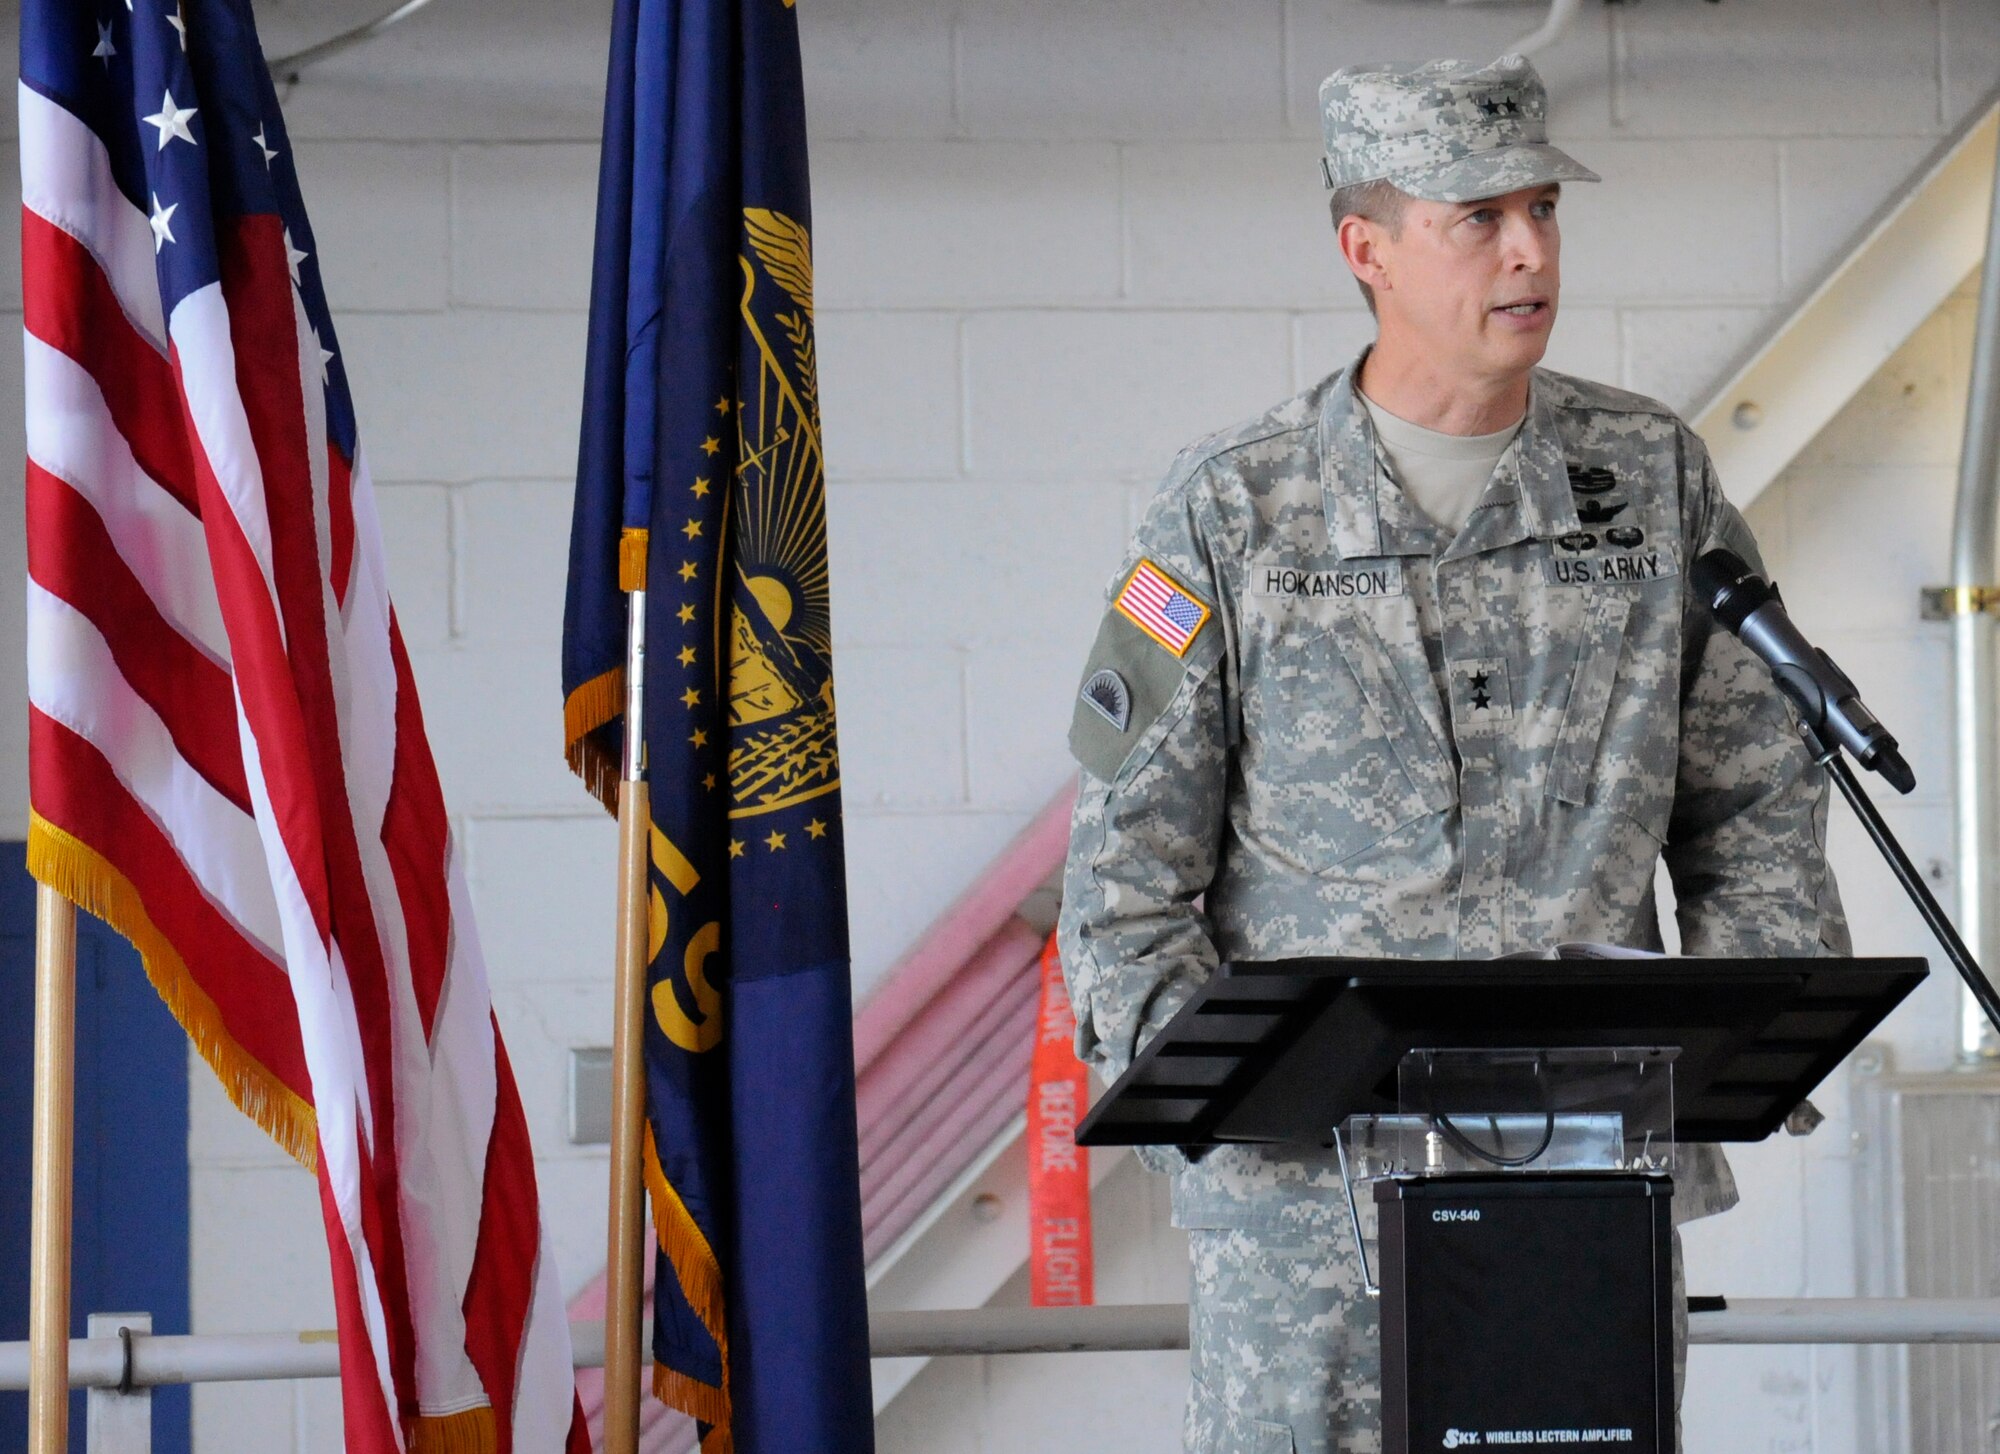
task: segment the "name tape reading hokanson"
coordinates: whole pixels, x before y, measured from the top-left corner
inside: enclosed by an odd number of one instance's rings
[[[1141,559],[1113,604],[1118,611],[1176,656],[1184,656],[1209,617],[1209,608],[1188,593],[1149,560]]]

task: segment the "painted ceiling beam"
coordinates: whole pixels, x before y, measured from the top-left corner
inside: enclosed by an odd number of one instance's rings
[[[1910,174],[1799,301],[1733,363],[1691,421],[1709,446],[1726,493],[1741,508],[1756,498],[1982,261],[2000,123],[2000,91],[1994,92]]]

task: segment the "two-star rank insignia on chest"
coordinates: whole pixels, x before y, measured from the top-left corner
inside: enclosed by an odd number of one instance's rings
[[[1508,665],[1503,657],[1457,661],[1451,665],[1452,715],[1457,730],[1462,732],[1476,731],[1486,725],[1512,719],[1512,695]]]

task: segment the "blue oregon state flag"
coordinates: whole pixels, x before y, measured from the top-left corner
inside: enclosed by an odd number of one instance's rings
[[[656,1394],[704,1424],[704,1451],[867,1453],[873,1441],[860,1228],[843,857],[814,329],[806,143],[796,17],[788,0],[617,0],[601,169],[581,450],[564,635],[565,738],[571,763],[606,805],[614,804],[621,742],[626,589],[646,588],[645,750],[652,805],[647,1177],[660,1244],[653,1340]]]

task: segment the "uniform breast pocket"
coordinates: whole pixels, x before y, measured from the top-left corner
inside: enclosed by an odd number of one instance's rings
[[[1549,770],[1548,794],[1575,807],[1608,808],[1639,824],[1654,840],[1665,842],[1672,808],[1678,752],[1678,594],[1658,605],[1641,592],[1621,591],[1600,596],[1585,611],[1570,691]]]
[[[1323,869],[1354,857],[1415,820],[1444,811],[1456,800],[1450,763],[1374,627],[1359,613],[1339,616],[1330,624],[1297,624],[1269,643],[1263,668],[1247,687],[1242,764],[1249,830],[1307,870]]]

